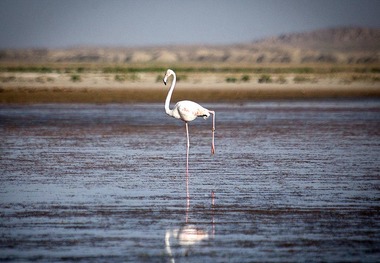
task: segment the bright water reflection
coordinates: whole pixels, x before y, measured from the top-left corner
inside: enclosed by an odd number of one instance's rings
[[[191,222],[191,215],[189,215],[190,206],[190,202],[187,202],[186,209],[186,218],[184,223],[180,226],[165,230],[165,247],[166,251],[170,258],[171,262],[175,262],[175,258],[180,258],[187,257],[196,250],[197,246],[202,246],[202,243],[215,237],[214,207],[215,203],[214,198],[214,194],[212,191],[211,198],[211,203],[212,207],[210,208],[212,217],[212,219],[210,223],[195,224]],[[211,224],[211,229],[209,229]]]

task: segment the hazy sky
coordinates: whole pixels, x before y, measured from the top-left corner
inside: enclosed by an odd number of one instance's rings
[[[124,46],[178,44],[219,44],[245,42],[289,32],[299,32],[322,28],[348,25],[376,27],[380,28],[380,0],[220,0],[70,0],[0,0],[0,48],[49,47],[68,47],[80,45],[107,46]]]

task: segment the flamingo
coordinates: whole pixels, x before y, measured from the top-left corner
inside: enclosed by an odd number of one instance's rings
[[[190,147],[188,122],[192,121],[198,117],[202,117],[206,120],[211,114],[213,115],[212,130],[212,137],[211,154],[215,153],[214,137],[215,129],[215,111],[208,110],[197,103],[192,101],[186,100],[181,101],[177,102],[173,109],[169,109],[170,102],[172,95],[176,82],[176,75],[174,71],[170,69],[168,69],[164,77],[163,81],[166,86],[167,80],[170,76],[174,76],[173,77],[172,83],[167,95],[165,102],[165,108],[166,114],[177,119],[179,119],[185,122],[186,132],[187,137],[186,160],[186,176],[187,198],[189,201],[188,180],[188,171],[189,149]]]

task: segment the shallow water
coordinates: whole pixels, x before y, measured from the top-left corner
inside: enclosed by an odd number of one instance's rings
[[[299,101],[261,102],[242,104],[211,104],[205,106],[216,111],[216,154],[211,157],[211,119],[193,121],[190,125],[190,168],[189,173],[190,203],[187,207],[185,169],[186,137],[184,124],[165,115],[162,104],[114,105],[28,105],[0,106],[1,155],[0,200],[0,260],[53,262],[60,261],[125,262],[241,262],[264,261],[377,261],[380,257],[380,100],[332,101]],[[211,198],[211,191],[215,191],[215,198]]]

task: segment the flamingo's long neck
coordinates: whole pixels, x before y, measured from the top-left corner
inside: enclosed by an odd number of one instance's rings
[[[176,81],[176,76],[174,72],[173,73],[173,80],[169,91],[168,92],[165,103],[165,110],[168,115],[172,116],[173,112],[172,114],[173,111],[169,108],[170,102],[172,95],[173,92],[175,87]]]

